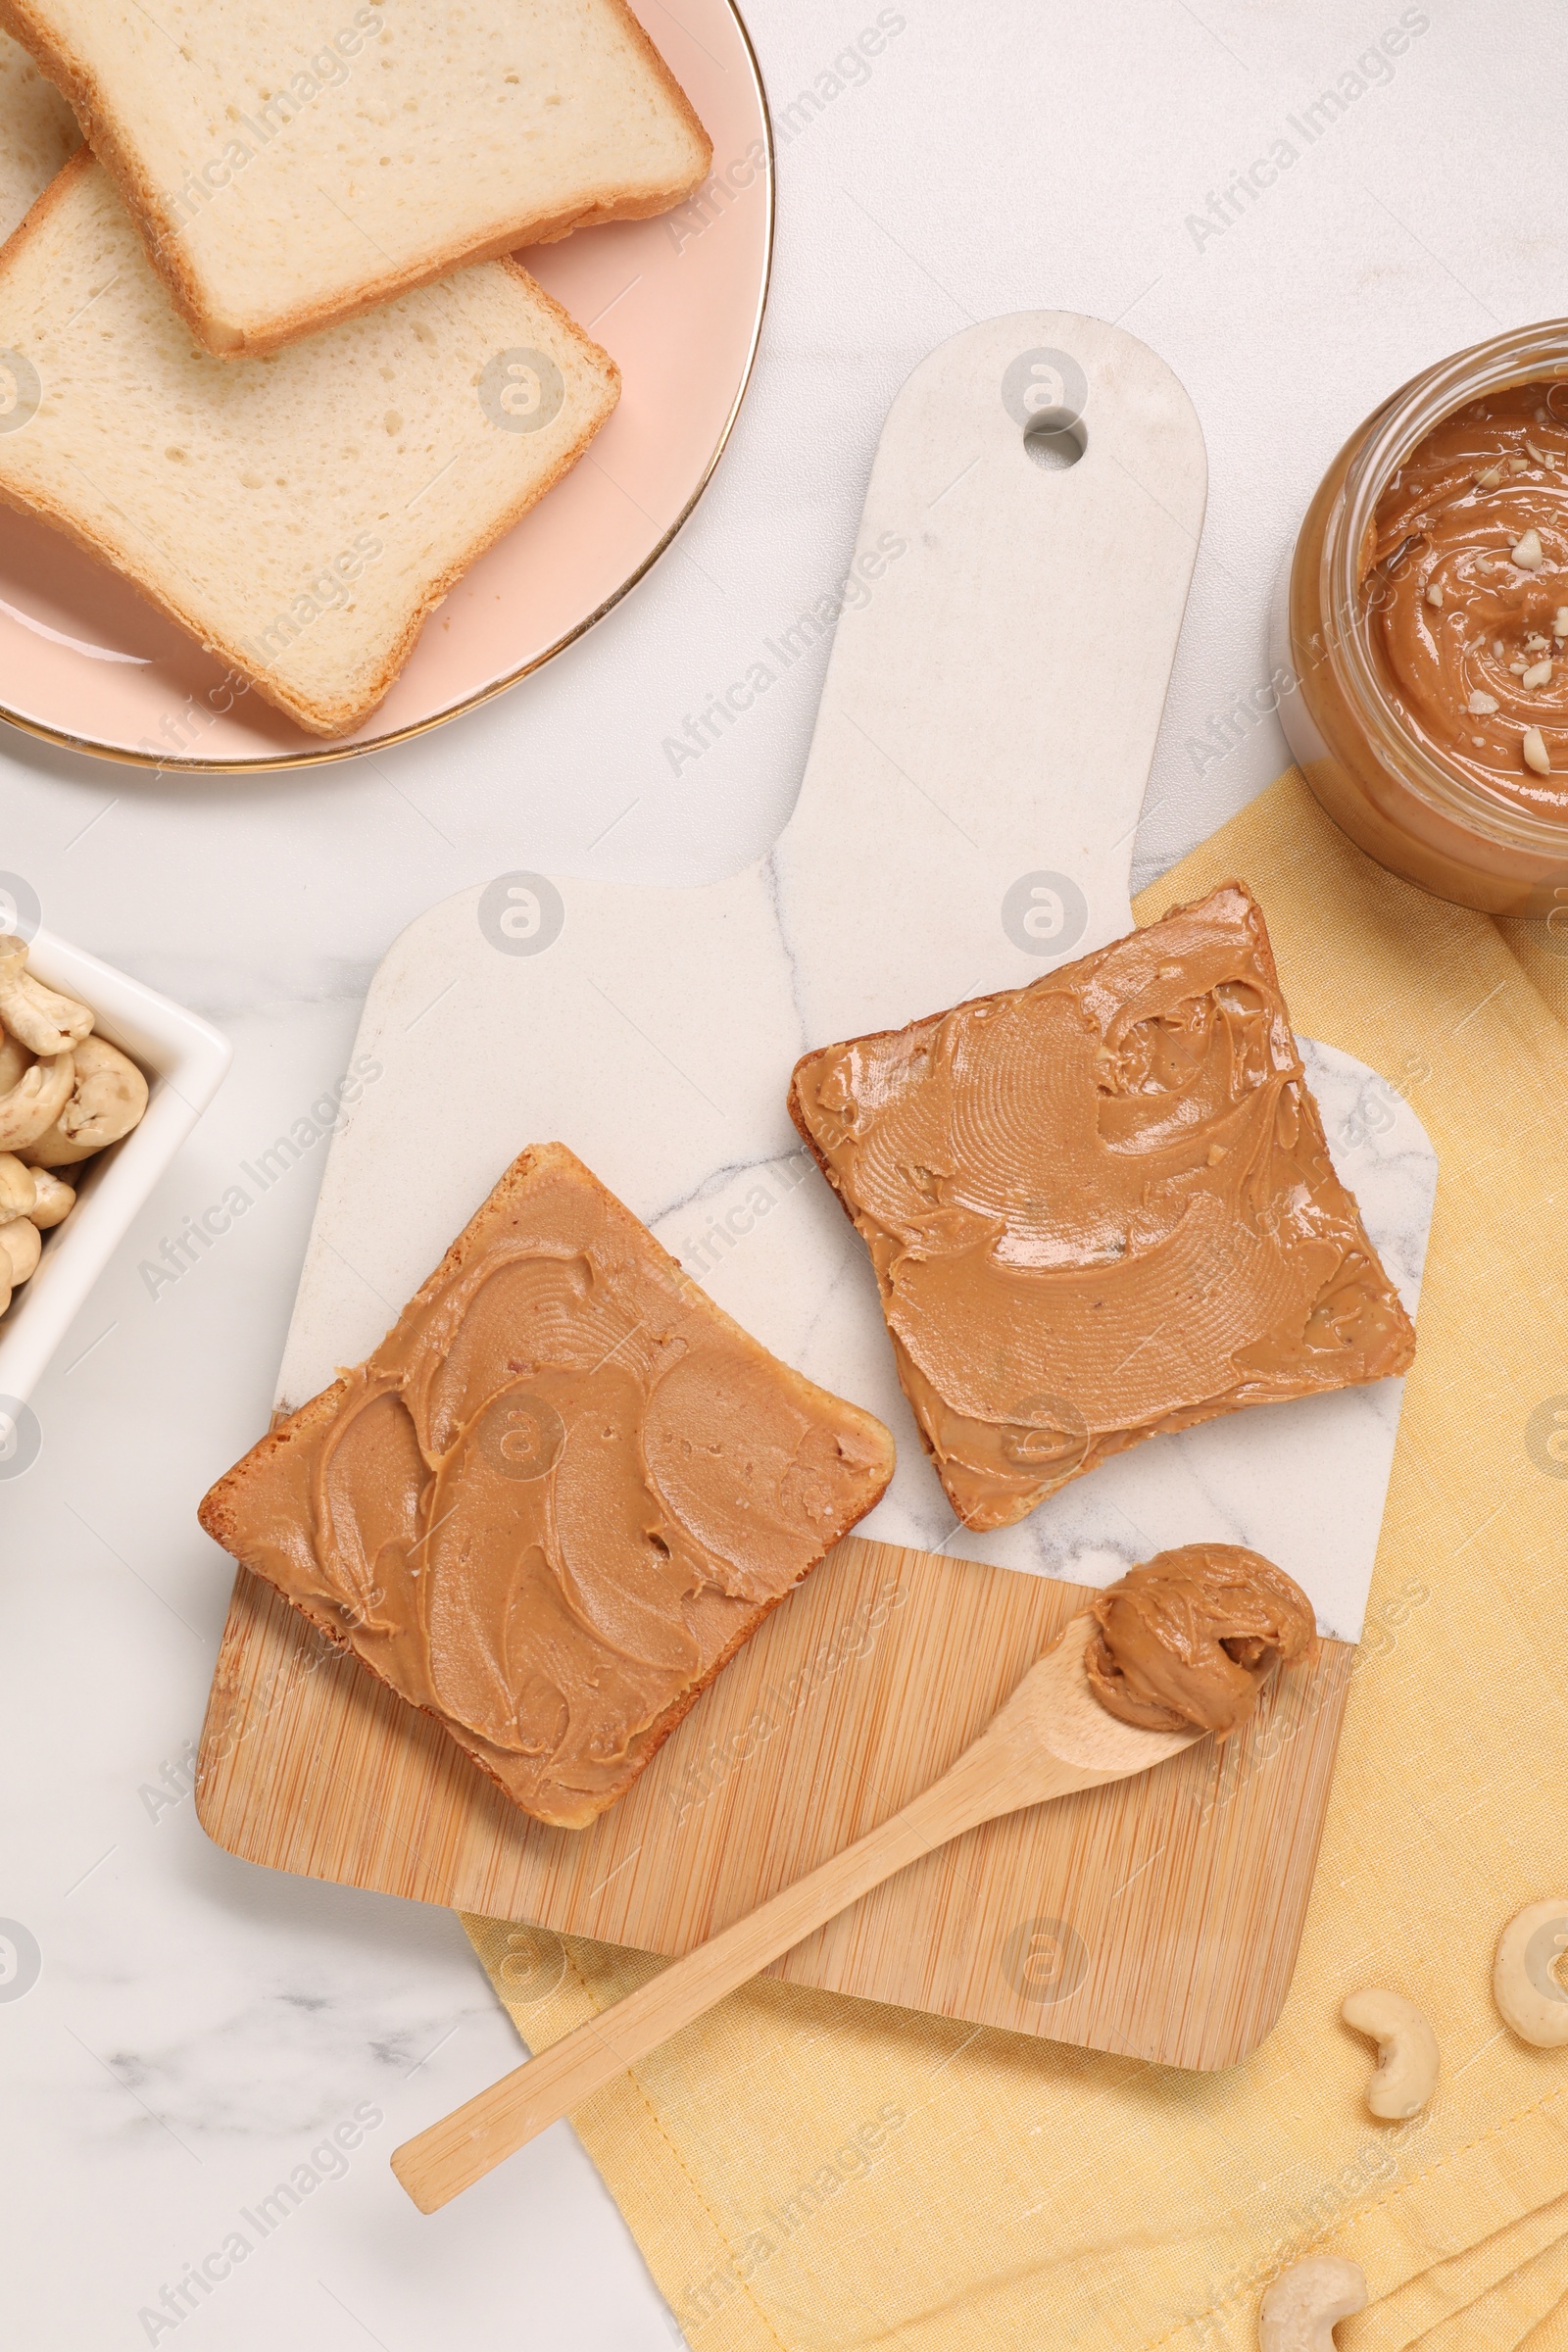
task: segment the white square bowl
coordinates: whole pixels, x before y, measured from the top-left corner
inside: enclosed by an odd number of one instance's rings
[[[44,1234],[40,1264],[0,1321],[0,1474],[25,1467],[32,1446],[25,1405],[44,1369],[112,1253],[220,1084],[232,1056],[231,1043],[210,1024],[128,976],[40,928],[28,941],[28,968],[38,979],[88,1005],[95,1015],[95,1031],[135,1059],[148,1078],[151,1099],[141,1123],[91,1166],[68,1220]]]

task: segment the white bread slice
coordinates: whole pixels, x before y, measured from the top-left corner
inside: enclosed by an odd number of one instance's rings
[[[148,598],[313,733],[351,731],[376,707],[412,651],[425,616],[471,563],[568,469],[616,405],[616,367],[513,261],[482,264],[269,358],[223,362],[203,351],[171,307],[109,175],[86,149],[64,170],[0,255],[0,342],[36,405],[17,428],[0,419],[0,500],[50,522],[129,578]]]
[[[70,97],[93,147],[112,172],[176,304],[201,341],[215,353],[269,351],[466,265],[605,221],[657,215],[682,200],[707,176],[712,149],[687,99],[623,0],[160,0],[150,9],[122,0],[0,0],[0,19]]]
[[[24,48],[0,33],[0,242],[11,235],[29,208],[81,143],[79,128],[67,102]]]

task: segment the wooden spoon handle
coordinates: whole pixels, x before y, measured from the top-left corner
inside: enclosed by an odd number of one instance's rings
[[[643,1986],[395,2150],[390,2163],[399,2180],[423,2213],[433,2212],[828,1920],[892,1875],[969,1827],[1028,1801],[972,1747],[942,1780],[878,1828],[668,1968]]]

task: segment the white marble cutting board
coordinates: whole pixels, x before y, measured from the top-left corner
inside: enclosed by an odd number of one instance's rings
[[[722,883],[682,891],[512,873],[435,905],[397,939],[370,988],[356,1051],[379,1068],[333,1140],[280,1374],[278,1404],[294,1407],[369,1350],[514,1153],[531,1141],[566,1142],[731,1312],[780,1356],[886,1419],[899,1443],[897,1478],[861,1534],[1101,1585],[1162,1545],[1208,1537],[1250,1543],[1292,1573],[1312,1596],[1322,1632],[1353,1642],[1361,1628],[1397,1422],[1401,1382],[1246,1412],[1140,1446],[1064,1490],[1017,1527],[981,1536],[958,1532],[898,1388],[867,1255],[790,1125],[784,1095],[802,1051],[1027,980],[1128,930],[1131,850],[1202,519],[1206,470],[1200,428],[1180,383],[1141,342],[1110,325],[1067,313],[1025,313],[977,324],[933,351],[901,391],[882,432],[848,583],[817,614],[836,637],[799,804],[770,856]],[[1411,1110],[1375,1072],[1331,1048],[1303,1045],[1337,1162],[1412,1311],[1436,1185],[1436,1159]],[[801,647],[773,641],[734,698],[769,692]],[[1049,434],[1043,465],[1025,443],[1076,412],[1074,432]],[[691,718],[714,733],[729,723],[717,702]]]

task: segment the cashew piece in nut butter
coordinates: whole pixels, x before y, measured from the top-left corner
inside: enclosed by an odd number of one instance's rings
[[[24,1055],[25,1065],[0,1098],[0,1151],[19,1154],[52,1127],[71,1098],[74,1079],[74,1056],[71,1051],[36,1059]],[[8,1051],[0,1054],[0,1078],[15,1065],[15,1056]],[[14,1041],[5,1039],[5,1048],[10,1050]]]
[[[1541,2049],[1568,2045],[1568,1987],[1558,1976],[1557,1965],[1568,1952],[1568,1898],[1552,1898],[1524,1908],[1506,1927],[1496,1946],[1494,1971],[1494,1997],[1506,2025],[1523,2040]]]
[[[1312,2256],[1298,2263],[1274,2279],[1264,2293],[1259,2312],[1258,2337],[1260,2352],[1336,2352],[1332,2330],[1337,2321],[1364,2310],[1368,2297],[1365,2278],[1358,2265],[1338,2256]]]
[[[44,986],[26,971],[27,950],[25,941],[13,935],[0,939],[0,1019],[12,1036],[36,1054],[47,1056],[66,1051],[89,1035],[95,1018],[88,1007]]]
[[[1367,2105],[1372,2115],[1385,2120],[1407,2120],[1422,2112],[1436,2089],[1440,2065],[1439,2045],[1433,2029],[1417,2005],[1396,1992],[1368,1987],[1346,1998],[1341,2017],[1354,2030],[1377,2039],[1380,2061],[1367,2088]]]
[[[139,1122],[147,1107],[148,1088],[142,1073],[124,1054],[98,1036],[88,1036],[74,1048],[74,1082],[54,1122],[24,1148],[28,1164],[49,1168],[73,1164],[119,1141]]]

